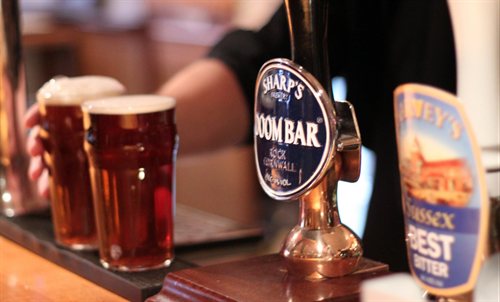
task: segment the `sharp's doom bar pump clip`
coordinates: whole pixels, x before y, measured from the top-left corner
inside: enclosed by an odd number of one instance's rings
[[[348,228],[340,223],[337,205],[337,185],[339,180],[354,182],[359,178],[361,141],[353,108],[347,101],[333,101],[329,71],[327,41],[328,1],[316,0],[286,0],[286,5],[292,48],[292,59],[273,59],[263,65],[257,78],[255,108],[255,154],[259,180],[266,193],[276,200],[298,199],[300,203],[300,222],[289,234],[280,253],[286,258],[289,274],[311,279],[343,276],[354,271],[362,255],[362,249],[359,238]]]

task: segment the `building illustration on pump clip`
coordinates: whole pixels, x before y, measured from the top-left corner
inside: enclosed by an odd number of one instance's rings
[[[468,168],[466,160],[462,158],[435,160],[427,160],[420,146],[419,140],[415,137],[412,141],[411,151],[408,156],[402,159],[401,170],[404,188],[411,197],[424,201],[431,204],[441,204],[456,207],[461,207],[466,206],[470,198],[473,188],[473,182],[470,169]]]

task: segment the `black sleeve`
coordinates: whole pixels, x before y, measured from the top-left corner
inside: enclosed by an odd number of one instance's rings
[[[364,145],[375,151],[377,158],[374,185],[363,240],[365,256],[389,264],[391,271],[408,271],[408,266],[405,242],[406,235],[404,225],[397,152],[393,102],[393,91],[398,85],[406,83],[421,83],[454,92],[456,88],[456,77],[455,54],[451,22],[446,0],[401,0],[399,1],[371,1],[357,10],[360,14],[354,28],[360,35],[355,41],[353,57],[348,74],[348,90],[349,98],[355,105]]]
[[[209,53],[208,57],[220,59],[235,73],[245,95],[250,109],[252,107],[254,95],[255,83],[259,69],[269,59],[281,57],[290,57],[290,46],[286,15],[283,4],[276,12],[267,24],[258,31],[236,30],[230,32],[221,39],[213,48]]]

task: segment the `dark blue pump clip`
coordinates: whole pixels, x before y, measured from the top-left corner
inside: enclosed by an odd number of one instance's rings
[[[315,186],[332,166],[338,151],[342,160],[339,178],[351,182],[358,180],[360,168],[361,141],[353,107],[350,103],[343,101],[333,103],[327,92],[313,75],[299,65],[288,59],[273,59],[263,65],[258,75],[255,95],[254,126],[255,157],[260,184],[269,196],[279,200],[294,199],[305,193]]]

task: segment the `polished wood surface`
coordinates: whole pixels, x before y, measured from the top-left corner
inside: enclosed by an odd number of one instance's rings
[[[176,247],[176,257],[171,266],[155,270],[131,273],[110,271],[103,268],[100,263],[97,251],[72,251],[58,246],[54,240],[49,212],[45,211],[9,218],[0,215],[0,238],[14,242],[32,253],[61,267],[130,301],[140,302],[160,291],[166,274],[172,272],[200,265],[206,265],[246,258],[270,252],[266,247],[271,241],[272,236],[268,236],[267,240],[252,232],[248,234],[246,226],[227,219],[201,211],[194,211],[190,208],[184,208],[179,205],[177,213],[177,225],[185,230],[177,232],[179,246]],[[188,237],[195,232],[199,233],[198,239]],[[3,256],[0,260],[5,259],[14,258],[9,256]],[[200,230],[200,221],[202,221],[203,230]],[[186,245],[182,245],[183,237],[187,237],[183,240]]]
[[[112,302],[127,301],[127,300],[81,277],[35,254],[7,239],[0,236],[0,301],[24,301],[53,302],[60,301],[107,301]]]
[[[362,258],[355,272],[346,276],[312,281],[288,276],[284,258],[277,254],[271,254],[242,260],[195,268],[191,268],[169,273],[166,277],[161,292],[154,296],[147,299],[146,302],[179,302],[206,301],[231,302],[235,301],[256,302],[285,302],[320,301],[355,302],[359,301],[360,285],[364,280],[388,274],[388,266],[382,263]]]

